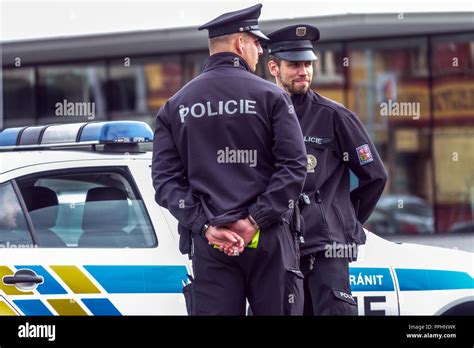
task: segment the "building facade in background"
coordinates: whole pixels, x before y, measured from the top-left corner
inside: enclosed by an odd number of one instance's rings
[[[342,103],[357,113],[369,131],[389,173],[389,181],[384,194],[366,226],[378,234],[474,232],[474,14],[428,14],[413,15],[354,15],[275,21],[261,24],[267,32],[294,23],[307,23],[320,27],[322,40],[316,45],[317,57],[312,87],[319,93]],[[173,30],[105,35],[93,37],[3,43],[2,90],[3,108],[0,117],[4,128],[40,124],[130,119],[143,120],[153,125],[154,118],[161,105],[185,84],[199,73],[208,55],[206,39],[192,27]],[[83,114],[74,109],[75,114],[63,113],[66,108],[77,103],[92,104],[94,113]],[[266,68],[267,56],[258,65],[257,74],[273,82]]]

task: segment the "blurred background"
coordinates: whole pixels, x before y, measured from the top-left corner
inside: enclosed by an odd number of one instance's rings
[[[319,93],[335,100],[357,113],[369,132],[384,162],[390,178],[384,194],[366,225],[373,232],[390,238],[456,235],[472,249],[474,228],[474,10],[472,2],[463,3],[452,10],[446,8],[422,9],[405,4],[396,8],[373,6],[368,2],[361,2],[357,8],[345,2],[298,2],[264,1],[260,27],[267,33],[287,25],[301,23],[315,25],[321,30],[321,40],[316,45],[318,59],[314,67],[313,88]],[[2,2],[2,73],[0,89],[0,129],[29,125],[89,121],[75,117],[59,118],[55,115],[55,104],[62,101],[95,103],[95,121],[131,119],[142,120],[153,126],[154,116],[166,100],[200,72],[208,54],[206,33],[197,31],[197,26],[224,12],[252,5],[255,2],[229,2],[224,5],[217,2],[145,2],[146,6],[108,2],[93,3],[87,1],[67,4],[56,2]],[[419,118],[412,115],[382,116],[381,103],[389,101],[415,103],[419,106]],[[273,82],[266,68],[267,58],[265,54],[259,63],[257,74]],[[140,24],[128,30],[122,25],[128,21]],[[438,238],[435,242],[443,246],[445,239]]]

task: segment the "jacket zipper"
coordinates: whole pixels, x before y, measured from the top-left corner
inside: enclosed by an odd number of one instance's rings
[[[320,191],[318,189],[315,196],[316,196],[316,201],[320,209],[322,217],[323,225],[323,229],[325,229],[327,233],[328,239],[331,240],[328,229],[326,218],[323,205],[322,203]]]

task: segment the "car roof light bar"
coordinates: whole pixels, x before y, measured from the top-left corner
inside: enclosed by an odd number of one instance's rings
[[[139,121],[110,121],[106,122],[96,122],[65,124],[44,126],[19,127],[6,129],[0,132],[0,150],[30,149],[41,148],[80,146],[102,144],[106,145],[113,144],[135,144],[151,142],[153,139],[153,131],[147,123]]]

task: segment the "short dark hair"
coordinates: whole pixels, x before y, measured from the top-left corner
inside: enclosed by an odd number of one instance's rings
[[[270,60],[275,61],[275,62],[279,67],[280,65],[282,60],[278,58],[274,55],[270,54],[269,57],[269,62]]]

